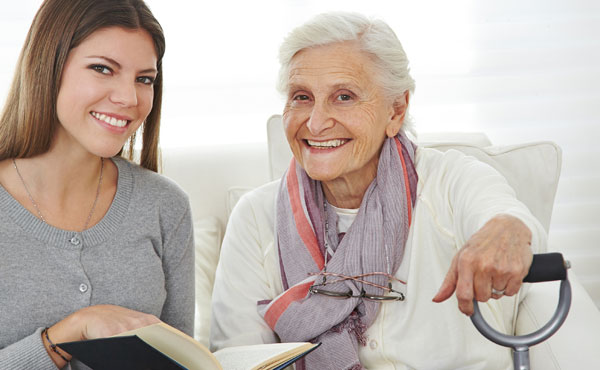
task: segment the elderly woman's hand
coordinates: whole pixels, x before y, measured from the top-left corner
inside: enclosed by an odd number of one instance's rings
[[[440,302],[447,300],[455,290],[460,311],[469,316],[473,313],[473,299],[484,302],[491,298],[499,299],[503,295],[512,296],[519,291],[523,279],[527,274],[533,258],[531,250],[531,231],[522,221],[513,216],[503,214],[496,216],[490,220],[467,241],[454,257],[446,277],[433,301]],[[492,290],[501,292],[499,294],[493,293]]]

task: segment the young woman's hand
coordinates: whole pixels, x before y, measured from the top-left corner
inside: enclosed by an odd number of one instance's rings
[[[101,338],[110,336],[156,323],[161,322],[156,316],[113,305],[97,305],[84,308],[68,316],[48,329],[47,333],[51,341],[55,344],[65,342]],[[55,352],[50,349],[50,345],[46,339],[44,334],[42,338],[47,351],[50,356],[59,369],[65,365],[65,360]],[[68,360],[70,360],[70,355],[59,349],[58,351]]]
[[[85,308],[77,312],[77,320],[81,329],[81,339],[91,339],[107,337],[131,330],[157,323],[161,320],[153,315],[143,313],[118,306],[112,305],[97,305]]]

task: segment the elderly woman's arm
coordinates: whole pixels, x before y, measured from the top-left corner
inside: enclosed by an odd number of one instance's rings
[[[276,184],[268,184],[242,197],[231,214],[222,246],[219,264],[216,273],[213,292],[210,340],[211,351],[231,346],[278,342],[277,337],[257,312],[257,301],[275,298],[281,291],[273,240],[272,224],[273,198],[277,189]]]
[[[503,291],[505,295],[511,296],[517,293],[532,261],[532,252],[540,252],[546,249],[546,236],[542,226],[522,203],[517,200],[514,191],[497,171],[485,164],[472,159],[466,158],[461,167],[456,169],[449,194],[450,202],[454,211],[455,229],[462,246],[455,256],[444,281],[433,301],[438,302],[446,300],[455,292],[462,312],[469,315],[473,312],[472,300],[485,301],[491,298],[500,298],[501,295],[492,293],[492,289]]]

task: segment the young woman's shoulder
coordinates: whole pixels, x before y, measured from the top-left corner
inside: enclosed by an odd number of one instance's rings
[[[157,202],[170,208],[181,209],[189,209],[189,198],[186,192],[175,182],[167,177],[142,167],[123,158],[113,158],[120,172],[119,177],[119,181],[131,181],[134,198],[139,198],[153,203]]]

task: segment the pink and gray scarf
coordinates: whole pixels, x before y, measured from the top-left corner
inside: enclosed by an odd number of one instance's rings
[[[320,283],[323,278],[316,275],[323,270],[325,253],[324,233],[326,217],[329,225],[328,242],[335,252],[328,257],[327,271],[352,276],[364,273],[379,272],[395,273],[400,265],[403,255],[416,198],[417,175],[414,164],[416,146],[402,133],[394,138],[387,138],[383,145],[378,164],[377,175],[366,191],[356,218],[340,242],[337,233],[337,215],[331,207],[324,207],[324,195],[319,181],[312,180],[294,159],[281,182],[277,202],[275,226],[282,280],[285,291],[273,300],[258,302],[258,310],[272,330],[277,334],[282,342],[297,342],[302,341],[321,342],[322,346],[297,363],[297,369],[361,369],[358,354],[359,345],[366,345],[365,331],[374,322],[380,303],[357,298],[339,299],[309,293],[309,286]],[[386,292],[380,288],[348,280],[326,286],[326,289],[347,292],[349,288],[356,296],[363,290],[372,295],[382,295]],[[379,275],[366,278],[369,282],[387,286],[387,277]]]

